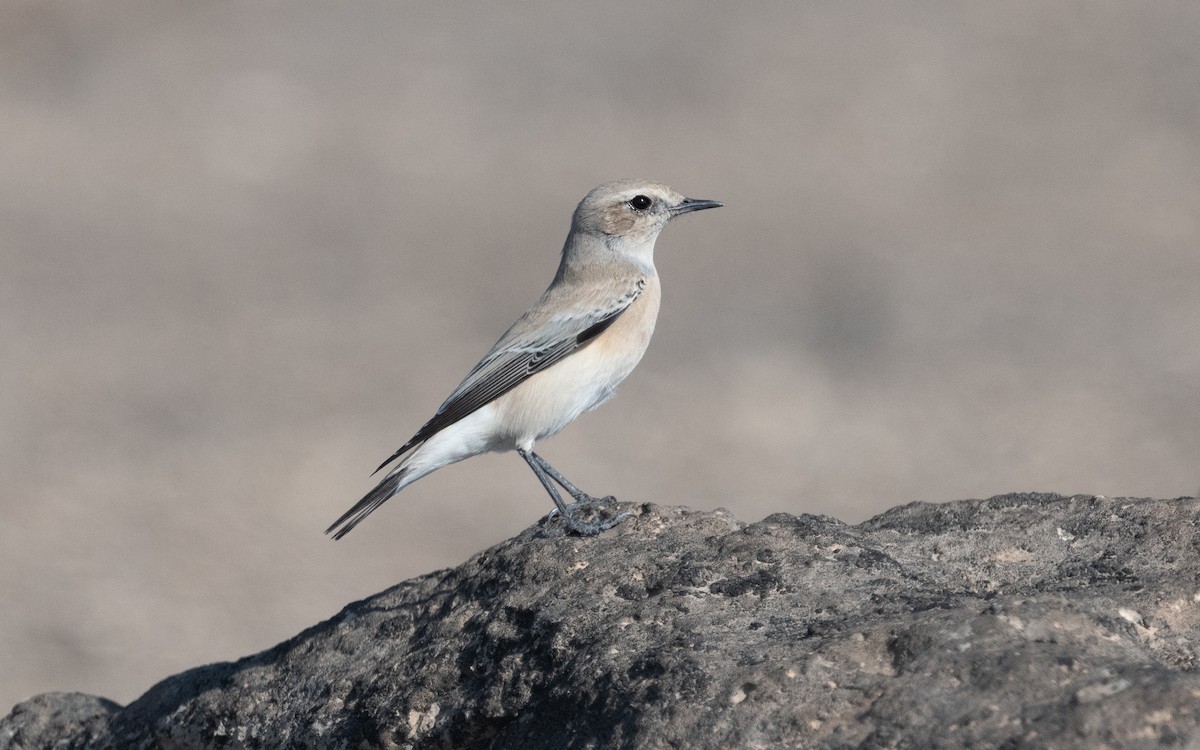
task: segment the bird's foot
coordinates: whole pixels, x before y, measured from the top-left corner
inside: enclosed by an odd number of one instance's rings
[[[584,520],[581,515],[593,510],[598,510],[598,506],[615,506],[618,500],[613,496],[608,496],[599,499],[582,493],[575,497],[575,502],[566,506],[564,512],[560,513],[558,508],[553,509],[547,516],[547,522],[558,516],[562,516],[564,523],[569,531],[581,536],[594,536],[618,525],[631,516],[631,512],[622,512],[610,518],[599,517],[593,520]]]
[[[602,497],[596,497],[588,495],[584,493],[580,493],[576,495],[572,495],[576,505],[585,506],[595,505],[604,506],[615,506],[618,502],[616,497],[611,495]]]

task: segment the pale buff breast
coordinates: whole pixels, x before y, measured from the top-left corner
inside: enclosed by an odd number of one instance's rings
[[[499,411],[505,434],[519,447],[528,447],[535,440],[555,434],[583,412],[599,405],[612,396],[617,385],[629,375],[643,356],[653,332],[661,298],[659,280],[655,275],[647,280],[646,288],[612,326],[585,347],[544,371],[533,376],[494,402]]]

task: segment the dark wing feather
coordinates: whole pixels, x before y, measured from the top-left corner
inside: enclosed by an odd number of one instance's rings
[[[607,307],[589,314],[571,317],[557,322],[534,337],[505,341],[507,334],[487,356],[477,364],[431,419],[410,439],[376,469],[376,473],[427,439],[511,390],[531,376],[555,364],[587,344],[609,328],[640,294],[645,286],[645,279],[638,279],[634,288]]]

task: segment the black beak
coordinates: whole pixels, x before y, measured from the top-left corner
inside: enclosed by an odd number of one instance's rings
[[[722,207],[724,204],[718,201],[699,199],[685,198],[682,202],[670,210],[671,215],[675,216],[696,211],[718,207]]]

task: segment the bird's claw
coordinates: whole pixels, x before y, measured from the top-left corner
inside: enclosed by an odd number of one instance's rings
[[[596,520],[586,521],[579,518],[579,512],[589,510],[591,506],[611,506],[616,504],[616,498],[612,496],[607,496],[603,498],[594,498],[589,496],[584,497],[565,507],[565,511],[561,512],[557,507],[551,510],[546,518],[548,522],[559,516],[563,517],[564,523],[569,531],[582,536],[595,536],[618,525],[630,517],[632,513],[627,511],[619,513],[611,518],[601,518]]]
[[[595,505],[604,506],[615,506],[617,502],[617,498],[611,495],[602,497],[596,497],[584,494],[574,496],[575,505],[582,506],[591,506]]]

